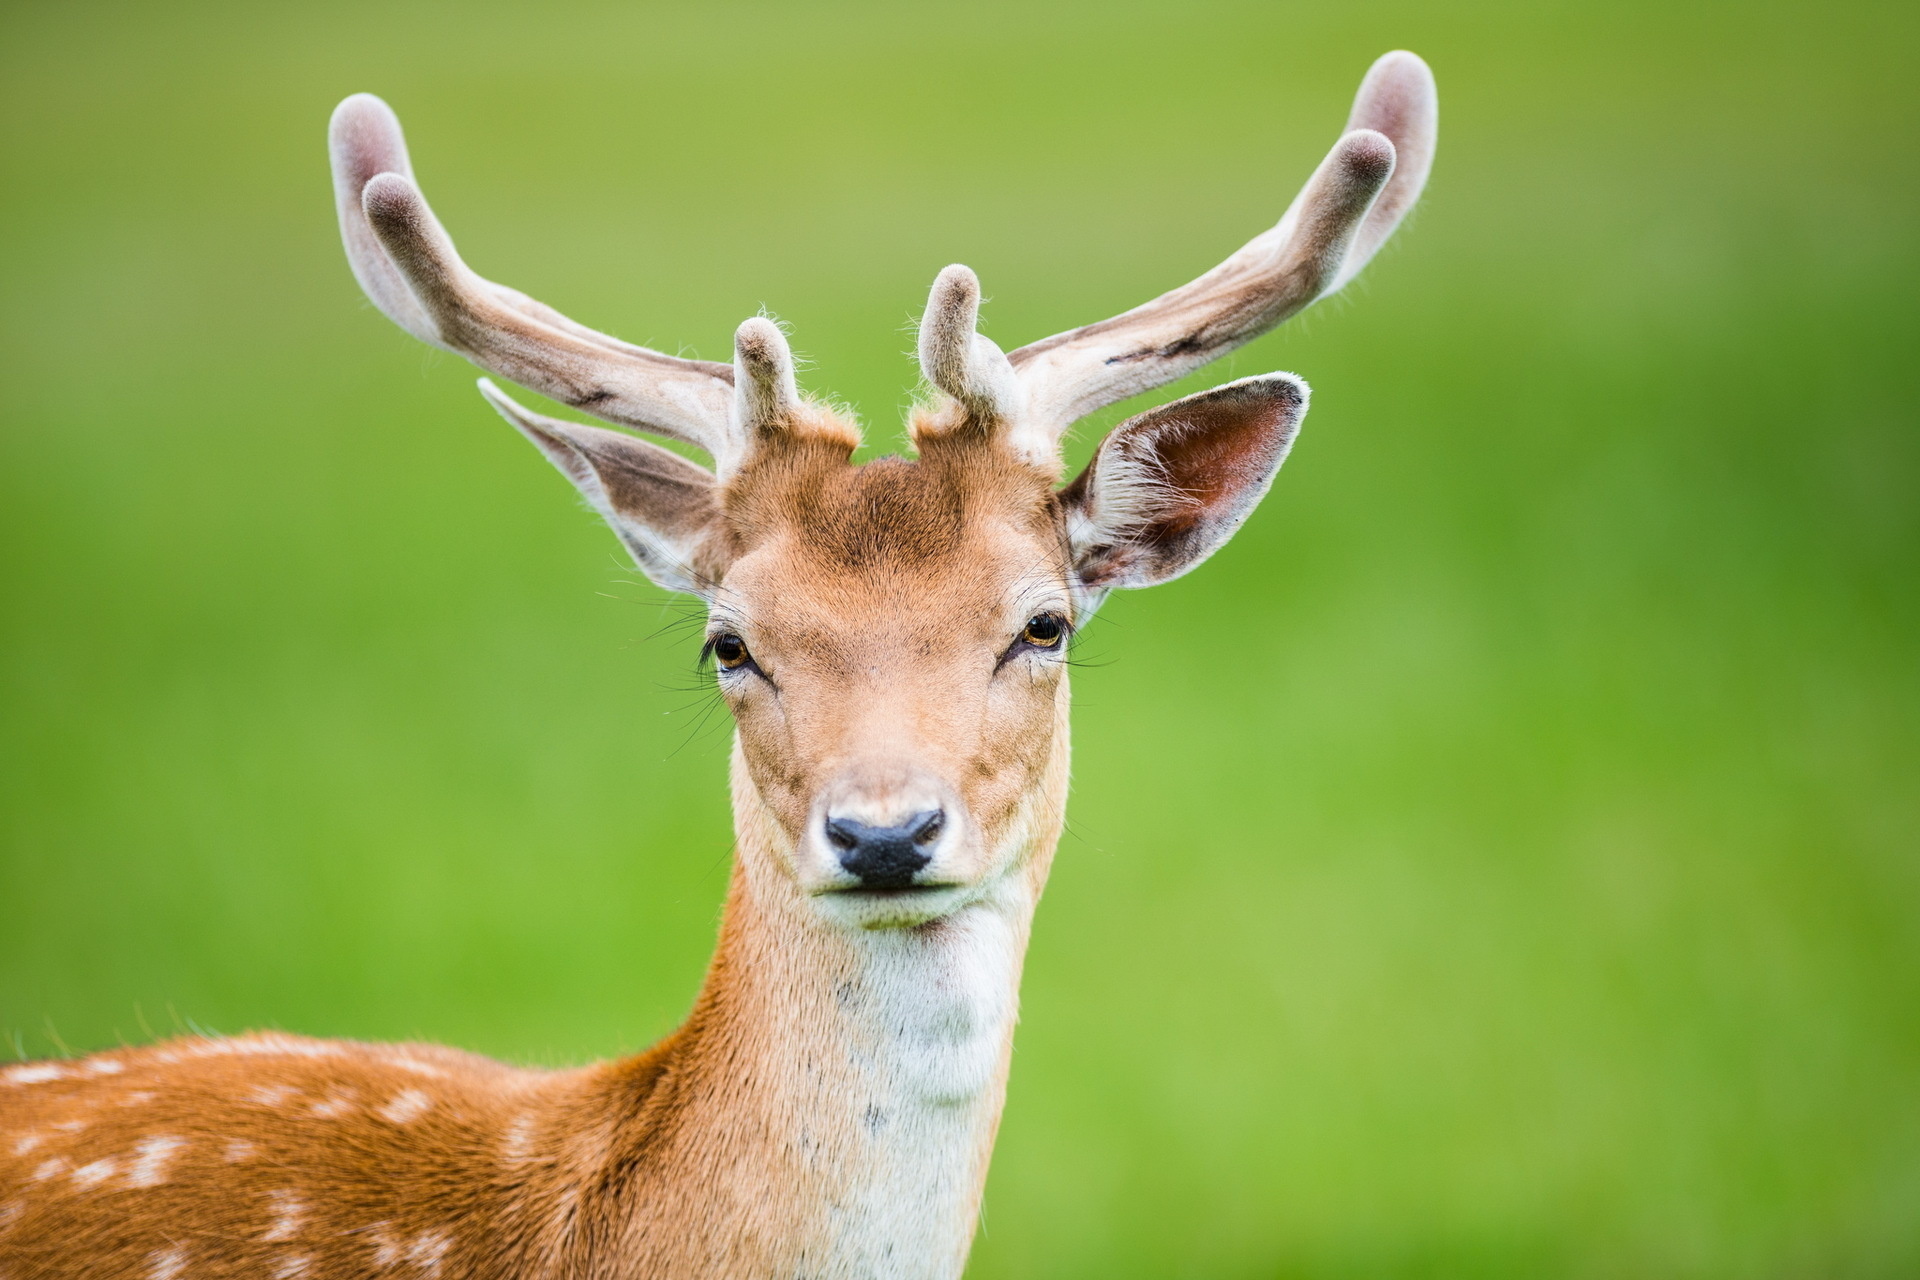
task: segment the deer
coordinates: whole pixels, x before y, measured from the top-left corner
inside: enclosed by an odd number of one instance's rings
[[[1247,377],[1140,412],[1109,431],[1079,475],[1063,485],[1062,438],[1086,415],[1168,383],[1255,339],[1354,278],[1414,206],[1431,167],[1437,131],[1436,85],[1418,56],[1394,51],[1371,65],[1341,136],[1276,225],[1200,277],[1128,312],[1006,351],[979,331],[981,283],[964,265],[939,272],[916,335],[924,392],[908,417],[912,456],[851,461],[862,439],[851,415],[801,393],[784,330],[759,315],[737,327],[731,364],[671,356],[599,333],[467,267],[421,194],[395,113],[364,93],[339,104],[328,134],[340,229],[353,274],[377,308],[411,335],[622,431],[535,413],[482,377],[481,394],[574,485],[655,585],[692,596],[706,615],[702,655],[735,722],[728,767],[736,842],[714,956],[685,1023],[639,1055],[566,1070],[522,1069],[449,1047],[315,1039],[277,1032],[195,1036],[0,1069],[0,1275],[4,1280],[234,1277],[317,1280],[703,1277],[835,1280],[959,1277],[969,1254],[1007,1086],[1024,954],[1063,825],[1069,773],[1069,641],[1111,591],[1158,585],[1190,571],[1231,538],[1269,489],[1308,411],[1308,384],[1288,372]],[[710,467],[634,432],[694,446]]]

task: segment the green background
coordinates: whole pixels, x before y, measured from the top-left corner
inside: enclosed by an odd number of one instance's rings
[[[1335,134],[1371,58],[1407,46],[1436,67],[1444,112],[1439,163],[1421,211],[1347,294],[1165,395],[1280,366],[1313,382],[1310,424],[1267,504],[1231,547],[1187,580],[1111,601],[1083,643],[1072,825],[1036,930],[1009,1106],[971,1275],[983,1277],[1887,1277],[1920,1275],[1920,367],[1916,13],[1910,4],[1531,4],[440,6],[403,2],[290,6],[11,4],[0,32],[0,349],[6,388],[0,482],[0,1029],[28,1056],[134,1041],[192,1026],[446,1040],[527,1062],[560,1063],[637,1048],[674,1025],[698,985],[726,876],[725,729],[691,674],[695,643],[551,470],[478,400],[467,365],[408,340],[359,297],[337,245],[323,151],[326,114],[348,91],[379,91],[405,119],[424,186],[477,269],[630,339],[723,358],[733,325],[764,306],[791,324],[812,387],[860,406],[874,447],[891,449],[914,379],[907,326],[939,266],[969,262],[988,288],[987,330],[1007,347],[1124,309],[1205,269],[1274,219]]]

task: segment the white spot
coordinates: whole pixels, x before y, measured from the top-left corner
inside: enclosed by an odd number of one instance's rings
[[[153,1092],[141,1090],[129,1093],[121,1097],[118,1101],[118,1105],[125,1107],[140,1105],[150,1101],[156,1096]]]
[[[55,1157],[45,1161],[36,1168],[32,1176],[34,1181],[47,1181],[58,1175],[66,1168],[68,1163],[64,1158]]]
[[[297,1193],[291,1190],[281,1190],[269,1193],[276,1216],[265,1233],[259,1239],[267,1242],[291,1240],[299,1231],[306,1208]]]
[[[280,1106],[297,1092],[293,1088],[283,1085],[261,1085],[249,1091],[246,1099],[268,1106]]]
[[[30,1132],[16,1139],[12,1146],[13,1153],[17,1156],[24,1156],[39,1146],[44,1139],[44,1135],[37,1132]]]
[[[25,1085],[45,1082],[67,1078],[70,1073],[62,1063],[46,1062],[17,1066],[0,1073],[0,1079],[11,1085]]]
[[[405,1054],[392,1054],[384,1057],[384,1061],[389,1065],[430,1078],[445,1078],[447,1073],[444,1069]]]
[[[186,1250],[177,1246],[165,1250],[157,1251],[149,1255],[148,1280],[178,1280],[185,1273],[187,1262]]]
[[[406,1259],[419,1268],[424,1275],[435,1276],[440,1274],[442,1262],[452,1240],[445,1231],[424,1231],[415,1237],[407,1248]]]
[[[70,1176],[76,1185],[85,1188],[91,1188],[97,1186],[113,1175],[117,1169],[117,1162],[111,1158],[103,1158],[74,1169]]]
[[[224,1152],[224,1158],[227,1163],[240,1163],[252,1158],[256,1149],[253,1143],[242,1139],[232,1139],[227,1142]]]
[[[331,1057],[342,1056],[345,1051],[338,1045],[322,1041],[309,1041],[276,1033],[266,1033],[258,1035],[199,1041],[186,1050],[193,1057],[245,1056],[274,1056]]]
[[[510,1160],[518,1160],[526,1158],[531,1152],[531,1141],[534,1122],[532,1116],[521,1116],[514,1121],[505,1132],[502,1144],[503,1154]]]
[[[157,1136],[143,1140],[135,1146],[136,1157],[128,1169],[126,1180],[130,1187],[153,1187],[165,1183],[167,1166],[185,1142],[178,1137]]]
[[[86,1128],[88,1123],[86,1120],[76,1119],[56,1123],[51,1128],[64,1133],[76,1133]]]
[[[381,1221],[373,1224],[365,1230],[374,1247],[374,1266],[379,1269],[385,1269],[398,1264],[404,1255],[404,1247],[391,1232],[391,1222]]]
[[[277,1264],[271,1274],[277,1280],[294,1280],[308,1274],[312,1259],[306,1255],[295,1255],[284,1259]]]
[[[422,1091],[415,1089],[407,1089],[402,1091],[377,1112],[380,1117],[396,1125],[409,1123],[423,1114],[433,1106],[432,1099]]]
[[[322,1118],[336,1118],[350,1113],[353,1109],[354,1092],[350,1090],[336,1090],[320,1101],[313,1104],[309,1110],[314,1116]]]
[[[117,1060],[109,1058],[96,1058],[89,1061],[86,1065],[86,1070],[90,1073],[96,1075],[107,1075],[116,1074],[124,1070],[124,1064]]]

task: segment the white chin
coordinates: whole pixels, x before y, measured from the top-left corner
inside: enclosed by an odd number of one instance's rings
[[[812,901],[828,920],[842,926],[869,930],[909,928],[930,923],[950,915],[969,903],[976,894],[969,886],[936,886],[924,888],[884,891],[847,890],[814,895]]]

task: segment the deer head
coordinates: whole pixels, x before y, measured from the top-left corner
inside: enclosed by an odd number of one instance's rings
[[[980,283],[961,265],[940,272],[919,330],[919,364],[932,393],[909,424],[916,457],[852,464],[856,426],[799,391],[784,333],[762,317],[739,326],[731,365],[670,357],[588,329],[465,266],[415,185],[398,121],[381,100],[350,97],[333,116],[331,146],[342,231],[357,279],[382,311],[412,335],[609,423],[689,443],[711,456],[711,471],[642,438],[533,413],[482,378],[481,393],[576,486],[657,585],[700,597],[708,611],[706,650],[736,722],[735,800],[749,882],[808,905],[831,924],[868,928],[925,924],[1015,884],[1037,889],[1066,790],[1067,641],[1111,589],[1151,586],[1187,572],[1227,541],[1267,491],[1308,409],[1306,383],[1285,372],[1247,378],[1144,412],[1112,430],[1083,472],[1062,487],[1060,439],[1084,415],[1169,382],[1259,336],[1354,277],[1411,208],[1429,171],[1437,122],[1433,79],[1417,56],[1394,52],[1369,70],[1344,133],[1279,222],[1199,279],[1121,315],[1005,352],[977,331]]]

